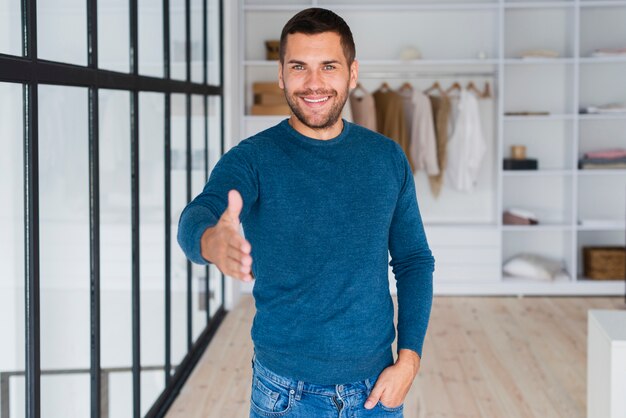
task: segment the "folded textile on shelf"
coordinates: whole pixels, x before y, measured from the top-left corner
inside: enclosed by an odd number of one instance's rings
[[[584,159],[617,159],[626,157],[626,149],[619,149],[608,149],[593,151],[588,152],[584,153]]]
[[[559,52],[553,50],[543,49],[529,49],[531,50],[526,50],[521,53],[520,56],[523,59],[527,59],[538,58],[542,59],[549,58],[556,58],[560,56]]]
[[[626,105],[622,103],[610,103],[605,105],[597,106],[590,106],[581,109],[580,113],[594,114],[607,113],[626,113]]]
[[[594,50],[591,55],[593,57],[617,56],[626,56],[626,48],[600,48],[595,50]]]
[[[509,208],[506,210],[515,216],[531,219],[537,220],[537,217],[535,213],[531,211],[526,209],[516,208]]]
[[[626,168],[626,156],[621,158],[584,158],[579,160],[579,169],[616,169]]]
[[[503,214],[503,225],[534,225],[538,224],[538,220],[531,218],[521,217],[513,214],[509,211],[505,211]]]

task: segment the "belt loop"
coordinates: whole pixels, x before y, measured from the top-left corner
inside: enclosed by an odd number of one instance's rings
[[[295,396],[295,399],[299,401],[301,399],[301,395],[303,390],[304,383],[305,382],[300,380],[299,382],[298,380],[298,384]]]
[[[365,383],[368,391],[368,395],[372,388],[372,385],[368,377],[366,380],[365,378]]]

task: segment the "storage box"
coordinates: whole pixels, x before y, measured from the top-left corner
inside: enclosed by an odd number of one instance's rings
[[[281,92],[280,94],[268,93],[259,93],[254,95],[254,105],[287,105],[287,102],[283,93]]]
[[[255,94],[266,93],[283,94],[283,92],[278,85],[278,81],[272,81],[268,82],[253,82],[253,93]]]
[[[626,251],[625,247],[615,246],[606,246],[602,247],[583,247],[583,268],[585,277],[598,280],[624,280],[626,277]]]
[[[251,110],[251,114],[256,116],[279,115],[290,115],[291,111],[288,105],[253,105]]]
[[[503,170],[538,170],[538,159],[517,159],[505,158],[503,161]]]

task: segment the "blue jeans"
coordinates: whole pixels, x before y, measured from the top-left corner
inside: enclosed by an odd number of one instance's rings
[[[250,414],[250,418],[267,417],[312,418],[365,418],[386,417],[403,418],[403,410],[404,404],[394,408],[387,407],[379,401],[375,407],[369,410],[364,407],[365,402],[375,384],[379,374],[365,380],[341,385],[317,385],[277,375],[259,363],[254,354],[251,362],[253,368]]]

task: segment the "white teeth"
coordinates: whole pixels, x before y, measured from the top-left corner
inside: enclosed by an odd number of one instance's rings
[[[324,98],[318,99],[316,100],[304,98],[303,99],[308,102],[313,103],[317,103],[322,102],[328,100],[328,97],[326,97]]]

